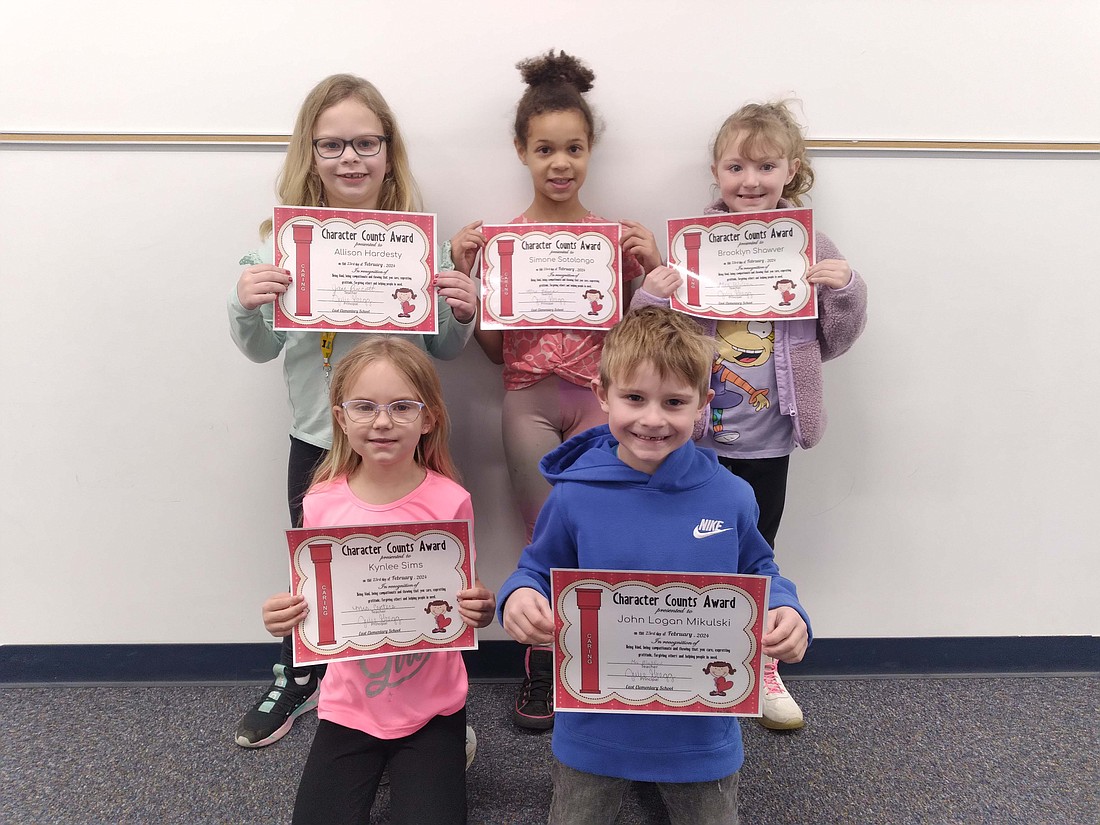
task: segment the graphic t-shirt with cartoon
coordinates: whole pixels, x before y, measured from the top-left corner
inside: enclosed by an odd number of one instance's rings
[[[794,432],[789,417],[780,415],[775,366],[773,358],[775,331],[772,321],[722,321],[717,324],[715,339],[717,353],[712,370],[711,386],[715,393],[711,406],[710,433],[702,443],[724,456],[750,458],[766,458],[787,455],[794,449]]]

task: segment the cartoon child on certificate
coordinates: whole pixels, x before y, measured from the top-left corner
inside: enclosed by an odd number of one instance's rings
[[[714,661],[703,668],[703,672],[713,678],[714,682],[714,689],[710,691],[709,695],[713,697],[725,697],[730,689],[734,687],[734,683],[725,677],[732,675],[736,670],[730,663],[722,661]]]
[[[441,599],[431,601],[425,609],[425,613],[427,613],[433,617],[435,626],[431,632],[434,633],[446,633],[452,619],[444,614],[451,612],[452,608],[448,601]]]
[[[400,302],[400,311],[396,317],[401,318],[410,318],[416,307],[414,301],[416,294],[413,289],[407,287],[403,287],[394,291],[392,297],[396,300]]]

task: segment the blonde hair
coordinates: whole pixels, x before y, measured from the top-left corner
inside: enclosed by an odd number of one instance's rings
[[[792,100],[781,100],[765,103],[751,103],[743,106],[727,118],[720,128],[711,148],[713,161],[718,162],[721,151],[737,136],[741,136],[741,150],[748,159],[757,160],[779,153],[789,161],[799,160],[800,166],[793,178],[783,189],[782,196],[796,206],[803,206],[801,196],[809,192],[813,184],[815,175],[807,155],[803,129],[791,111]]]
[[[403,375],[418,396],[414,399],[426,404],[420,415],[430,416],[432,426],[430,431],[421,435],[414,456],[417,465],[456,481],[460,479],[449,450],[450,421],[438,375],[430,359],[424,352],[408,341],[390,336],[377,335],[369,337],[341,359],[332,372],[330,390],[330,403],[333,408],[332,416],[333,444],[327,455],[315,472],[312,481],[314,485],[352,474],[361,462],[361,458],[352,448],[345,433],[336,420],[335,408],[348,399],[347,394],[364,368],[378,362],[387,362]]]
[[[691,317],[665,307],[647,306],[630,311],[605,337],[599,369],[600,382],[606,390],[613,382],[629,380],[645,364],[651,365],[663,380],[680,379],[697,389],[700,400],[705,399],[709,390],[714,351],[713,343]]]
[[[280,204],[298,206],[321,206],[324,200],[324,189],[317,173],[312,142],[316,122],[323,112],[346,99],[354,98],[371,110],[380,119],[386,138],[386,149],[389,171],[382,185],[379,201],[379,211],[421,211],[421,195],[410,168],[406,146],[393,112],[379,90],[369,81],[351,74],[337,74],[325,78],[311,90],[300,108],[277,184],[277,192]],[[260,225],[261,237],[266,238],[272,232],[272,222],[269,218]]]

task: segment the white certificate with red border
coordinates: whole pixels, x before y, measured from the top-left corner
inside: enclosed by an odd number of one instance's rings
[[[481,298],[481,327],[487,329],[611,329],[622,317],[620,225],[616,223],[483,225],[486,244],[482,253]]]
[[[818,317],[816,287],[807,280],[809,268],[815,263],[815,240],[812,209],[779,209],[752,213],[728,213],[668,220],[669,265],[681,272],[684,282],[670,300],[673,308],[696,316],[724,320],[783,320]]]
[[[763,666],[762,639],[771,580],[767,576],[656,572],[555,569],[551,571],[552,601],[555,619],[554,701],[556,711],[760,716]]]
[[[435,265],[435,216],[430,214],[301,207],[275,207],[273,225],[275,264],[291,271],[292,284],[274,303],[274,329],[297,330],[435,334],[438,330],[437,303],[433,284]]]
[[[457,613],[457,593],[472,586],[470,521],[452,521],[287,530],[291,567],[291,592],[305,597],[309,612],[293,633],[294,665],[298,665],[448,649],[477,649],[477,631],[464,623]]]

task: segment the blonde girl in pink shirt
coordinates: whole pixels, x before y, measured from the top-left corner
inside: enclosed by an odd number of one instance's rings
[[[318,711],[320,721],[298,789],[293,823],[367,822],[381,776],[389,769],[392,823],[466,823],[465,771],[468,757],[466,715],[467,675],[460,652],[444,651],[331,663],[321,684]],[[330,396],[333,421],[333,446],[316,472],[304,500],[303,527],[326,527],[474,519],[469,493],[458,484],[448,445],[450,426],[439,380],[428,356],[409,341],[377,335],[363,342],[340,360],[332,374]],[[307,609],[303,596],[280,592],[263,603],[263,620],[268,631],[281,639],[306,617]],[[495,596],[476,579],[474,587],[454,593],[461,622],[481,628],[492,622]]]
[[[476,330],[474,336],[491,361],[503,365],[503,379],[506,391],[502,406],[503,441],[511,484],[530,543],[538,514],[551,489],[538,471],[541,457],[577,433],[608,421],[589,386],[596,376],[604,332],[583,330]],[[605,223],[579,200],[596,136],[595,120],[584,95],[592,86],[595,74],[574,56],[553,52],[517,64],[528,88],[517,105],[513,141],[519,159],[530,171],[533,193],[531,204],[511,223]],[[547,729],[553,726],[553,710],[550,688],[550,650],[534,648],[527,651],[526,676],[514,709],[515,724],[528,729]],[[653,234],[634,221],[622,221],[623,279],[628,285],[662,263]],[[485,242],[479,220],[461,229],[451,241],[451,255],[456,269],[469,275]]]

